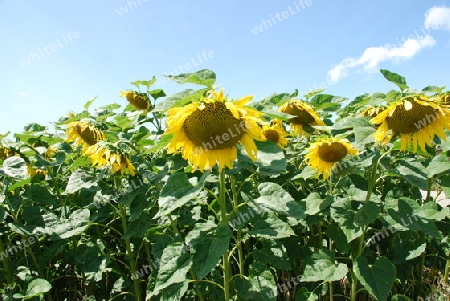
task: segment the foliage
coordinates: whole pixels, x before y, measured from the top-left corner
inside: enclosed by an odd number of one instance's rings
[[[0,292],[5,300],[223,300],[226,295],[233,300],[338,300],[371,297],[363,300],[415,300],[419,297],[449,295],[449,208],[440,206],[431,196],[432,191],[441,190],[450,196],[450,143],[434,139],[441,149],[428,147],[415,154],[400,151],[399,143],[395,141],[383,146],[376,144],[373,137],[377,127],[369,122],[370,118],[359,114],[367,105],[383,105],[411,93],[404,77],[386,70],[381,73],[401,90],[362,95],[349,102],[344,98],[318,92],[306,95],[304,99],[317,109],[327,123],[323,132],[348,139],[360,151],[357,157],[347,157],[334,167],[331,177],[324,182],[305,162],[305,151],[318,132],[313,128],[309,129],[311,136],[289,138],[289,144],[284,151],[270,141],[258,143],[258,161],[252,163],[240,146],[234,167],[220,174],[216,170],[191,172],[191,166],[178,154],[168,154],[165,148],[172,136],[163,134],[167,110],[199,100],[214,86],[216,75],[209,70],[169,77],[175,82],[201,85],[199,90],[187,89],[168,97],[161,89],[151,90],[156,78],[147,81],[139,80],[132,83],[151,104],[151,110],[141,112],[131,105],[113,104],[90,110],[95,98],[87,102],[84,111],[60,118],[52,131],[33,123],[11,140],[2,135],[1,146],[5,154],[1,159],[0,182]],[[113,172],[109,166],[93,166],[81,147],[67,142],[65,133],[67,124],[87,119],[106,135],[107,144],[124,152],[136,170],[136,174]],[[279,118],[287,122],[290,117],[273,108],[299,96],[295,93],[277,93],[252,104],[254,108],[267,113],[264,119]],[[427,87],[420,94],[433,95],[445,92]]]

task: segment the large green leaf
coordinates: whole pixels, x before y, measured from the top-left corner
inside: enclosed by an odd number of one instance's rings
[[[276,215],[272,213],[268,213],[268,216],[260,219],[254,223],[251,231],[249,231],[249,235],[252,236],[261,237],[269,239],[276,239],[283,238],[295,235],[294,231],[292,229],[289,224],[279,219]]]
[[[305,264],[305,269],[301,278],[302,282],[329,281],[336,281],[340,280],[346,276],[348,270],[346,265],[341,263],[336,263],[334,254],[330,251],[326,249],[321,249],[316,252],[306,259]]]
[[[90,211],[87,209],[78,209],[73,212],[67,217],[55,218],[51,215],[44,217],[46,220],[46,226],[43,232],[51,235],[49,239],[52,240],[66,239],[79,234],[85,231],[88,226],[90,222]]]
[[[399,264],[412,259],[419,257],[425,250],[426,246],[426,242],[425,238],[418,237],[413,235],[409,230],[404,232],[400,232],[394,236],[392,243],[395,247],[393,250],[394,255],[393,258],[393,264]]]
[[[425,171],[425,167],[419,162],[409,159],[407,160],[404,160],[399,163],[399,167],[397,168],[398,174],[404,178],[407,182],[416,187],[423,190],[428,190],[428,177]]]
[[[290,194],[286,191],[279,185],[275,183],[267,182],[259,185],[258,190],[260,194],[259,198],[253,200],[249,200],[257,209],[258,211],[261,210],[268,212],[275,212],[279,214],[291,216],[299,220],[303,220],[305,218],[305,214],[301,206],[292,198]]]
[[[396,270],[394,265],[387,258],[383,257],[377,257],[373,265],[369,265],[367,260],[365,256],[360,256],[356,258],[354,265],[354,271],[357,278],[370,294],[378,300],[383,301],[387,300],[396,276]]]
[[[170,213],[174,210],[181,207],[188,202],[197,197],[202,193],[203,184],[209,173],[205,173],[200,179],[198,183],[194,186],[189,182],[188,177],[184,172],[178,172],[173,174],[168,178],[167,183],[163,187],[158,201],[160,209],[155,218],[161,217],[166,215]]]
[[[14,156],[8,158],[4,160],[3,165],[3,172],[8,176],[19,179],[23,179],[27,177],[28,173],[28,171],[27,166],[24,159],[20,157]]]
[[[65,191],[65,194],[70,194],[78,191],[83,188],[90,188],[98,185],[98,179],[94,176],[83,170],[79,169],[70,175]]]
[[[264,142],[255,141],[258,149],[258,161],[254,163],[258,166],[258,173],[264,175],[278,175],[286,171],[286,159],[282,149],[275,144],[271,140]]]
[[[347,243],[357,238],[363,234],[362,226],[355,223],[357,219],[355,218],[356,214],[356,210],[352,209],[351,201],[347,199],[338,199],[332,204],[331,211],[331,216],[339,226],[342,230],[347,238]]]
[[[186,252],[184,244],[180,243],[175,243],[170,245],[165,248],[159,262],[159,268],[155,284],[155,288],[151,295],[155,296],[173,284],[178,284],[186,282],[186,275],[188,271],[192,265],[192,259],[190,255]]]
[[[209,89],[192,90],[194,89],[186,89],[167,98],[163,101],[157,104],[153,110],[157,112],[165,112],[172,108],[181,107],[191,102],[200,101],[205,94]]]
[[[434,157],[425,170],[425,172],[428,176],[430,178],[434,176],[445,172],[448,173],[450,170],[450,161],[446,154],[442,153]]]
[[[270,301],[275,301],[278,293],[277,288],[275,281],[271,272],[267,266],[259,262],[255,262],[250,265],[249,270],[249,277],[238,277],[234,279],[234,285],[238,296],[238,300],[247,300],[251,301],[255,300]]]
[[[187,238],[189,245],[193,247],[196,251],[193,258],[193,268],[198,279],[202,279],[212,271],[218,264],[221,257],[229,246],[230,240],[233,234],[228,226],[220,225],[212,231],[204,232],[199,229],[193,229]]]
[[[206,86],[211,89],[216,80],[216,74],[212,71],[207,69],[203,69],[193,73],[183,73],[175,76],[171,75],[167,75],[166,77],[178,83],[182,84],[187,83],[191,83]]]
[[[52,287],[52,286],[47,280],[38,278],[31,281],[28,285],[25,295],[19,294],[14,294],[14,296],[13,297],[18,299],[23,298],[22,300],[26,300],[31,299],[31,298],[40,296],[48,292],[49,292]]]
[[[404,77],[396,73],[384,69],[380,69],[380,71],[387,80],[397,85],[402,91],[409,88]]]

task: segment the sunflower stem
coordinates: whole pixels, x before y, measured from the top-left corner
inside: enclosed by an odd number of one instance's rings
[[[130,239],[126,237],[125,241],[126,249],[126,255],[128,258],[131,273],[133,281],[134,288],[135,292],[135,299],[136,301],[140,301],[142,300],[141,295],[139,281],[138,277],[135,277],[137,269],[132,250],[131,245]],[[119,210],[121,218],[123,233],[125,235],[127,231],[127,218],[126,209],[124,205],[123,204],[119,204]]]
[[[240,274],[244,275],[244,259],[242,247],[242,230],[238,228],[237,233],[237,248],[238,252],[239,268]],[[238,200],[236,188],[236,182],[234,177],[230,176],[231,183],[231,187],[233,199],[233,212],[238,206]]]
[[[225,173],[223,169],[220,171],[219,184],[219,204],[221,213],[221,217],[220,224],[224,225],[228,225],[228,220],[226,208],[226,204],[225,195],[226,191],[225,184]],[[223,268],[224,280],[223,278],[224,284],[224,300],[229,301],[230,297],[230,282],[229,284],[231,274],[230,272],[229,253],[229,249],[227,248],[223,255]]]
[[[448,258],[446,262],[445,270],[444,275],[444,283],[447,283],[448,281],[450,269],[450,258]]]

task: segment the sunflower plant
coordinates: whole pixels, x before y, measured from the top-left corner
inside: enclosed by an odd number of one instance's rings
[[[297,90],[290,93],[275,93],[256,101],[251,95],[233,99],[215,85],[217,75],[210,70],[167,76],[176,83],[194,86],[169,96],[161,89],[154,89],[156,79],[132,81],[131,86],[118,89],[117,102],[94,109],[95,98],[88,101],[81,112],[72,112],[58,120],[51,129],[31,122],[22,133],[0,135],[0,271],[0,292],[3,300],[296,300],[413,300],[432,298],[445,300],[449,294],[450,252],[449,208],[445,200],[450,194],[449,92],[444,87],[428,86],[421,90],[409,88],[404,77],[387,70],[381,70],[381,75],[396,86],[396,90],[361,95],[351,100],[317,90],[301,96]]]

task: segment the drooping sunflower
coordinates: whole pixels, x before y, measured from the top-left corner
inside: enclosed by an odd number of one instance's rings
[[[127,169],[132,176],[136,175],[135,168],[130,161],[127,155],[126,155],[118,148],[112,145],[105,142],[106,141],[101,141],[87,148],[84,154],[90,158],[92,162],[92,166],[111,166],[113,173],[120,171],[123,175]]]
[[[150,102],[145,94],[129,90],[130,91],[120,91],[120,97],[126,97],[127,101],[132,105],[138,110],[150,110],[151,106]]]
[[[322,176],[325,181],[330,175],[335,163],[339,162],[347,155],[355,155],[359,153],[350,143],[347,139],[341,139],[330,137],[326,138],[320,138],[314,142],[310,144],[309,148],[306,151],[308,152],[305,158],[309,166],[316,170]]]
[[[432,141],[435,135],[446,141],[445,129],[450,129],[450,110],[433,101],[429,101],[425,96],[409,96],[396,101],[388,106],[385,110],[375,117],[370,120],[371,124],[380,125],[374,135],[376,142],[386,145],[396,134],[400,134],[401,146],[401,150],[410,150],[413,146],[413,153],[417,152],[417,145],[425,152],[425,145],[432,146]],[[389,136],[385,136],[390,132]]]
[[[31,164],[30,163],[26,163],[27,165],[27,170],[30,177],[34,177],[36,176],[41,178],[44,179],[46,174],[47,174],[47,171],[43,169],[37,169],[33,168]]]
[[[380,106],[368,106],[365,108],[359,113],[361,114],[359,115],[373,118],[375,117],[384,110],[384,107]]]
[[[278,111],[285,113],[296,116],[290,119],[291,132],[301,137],[303,134],[303,125],[316,126],[326,126],[319,116],[309,104],[300,100],[291,100],[280,107]],[[309,136],[309,133],[305,132],[305,136]]]
[[[250,158],[256,161],[257,149],[253,139],[261,141],[266,140],[262,130],[258,124],[263,113],[243,106],[254,97],[247,96],[237,101],[231,102],[223,95],[223,88],[218,93],[210,90],[210,96],[199,102],[194,102],[179,108],[174,108],[168,111],[167,127],[165,135],[173,133],[173,137],[167,147],[169,153],[181,153],[183,158],[187,160],[194,170],[212,169],[217,163],[221,172],[226,167],[232,168],[232,164],[237,158],[237,150],[236,145],[241,142]]]
[[[287,136],[288,135],[282,125],[282,121],[278,119],[274,119],[271,123],[270,125],[263,125],[263,133],[266,138],[277,144],[280,148],[284,149],[288,143]]]
[[[67,135],[66,142],[75,142],[79,145],[83,145],[83,152],[90,146],[95,145],[97,142],[105,139],[105,134],[100,130],[96,128],[88,122],[80,121],[72,122],[67,125],[67,129],[66,133]]]
[[[11,148],[3,146],[0,146],[0,159],[4,160],[17,154],[16,153],[13,148]]]

